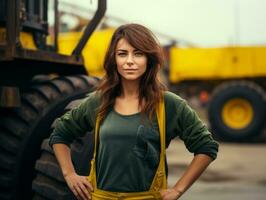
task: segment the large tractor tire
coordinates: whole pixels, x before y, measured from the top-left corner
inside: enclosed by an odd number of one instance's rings
[[[48,143],[48,139],[45,139],[42,145],[42,152],[41,156],[39,160],[37,160],[35,168],[37,172],[37,175],[33,182],[32,189],[33,187],[34,193],[33,200],[71,200],[75,199],[73,194],[68,187],[65,181],[58,163],[51,148]],[[78,175],[88,176],[90,169],[90,160],[92,159],[93,151],[93,136],[91,133],[87,133],[84,137],[76,140],[71,146],[71,155],[73,164]]]
[[[65,181],[60,168],[53,151],[48,143],[50,139],[45,139],[42,144],[41,149],[42,150],[40,158],[37,161],[35,167],[36,173],[37,175],[33,181],[32,188],[34,192],[33,200],[46,200],[50,199],[59,200],[71,200],[75,199],[72,192],[69,189]],[[71,156],[74,167],[76,171],[79,175],[88,176],[90,169],[90,161],[93,155],[93,143],[94,139],[92,134],[88,132],[83,138],[77,138],[71,145]],[[69,105],[65,108],[65,112],[72,109],[80,104],[81,100],[75,100],[68,104]]]
[[[252,82],[248,81],[235,81],[231,82],[226,82],[218,86],[215,90],[212,96],[210,103],[208,112],[209,120],[211,127],[213,131],[214,135],[218,136],[218,139],[235,142],[246,142],[258,135],[261,134],[265,126],[266,106],[265,95],[265,91],[258,85]]]
[[[37,159],[40,155],[40,147],[43,140],[48,137],[51,132],[51,124],[58,116],[62,115],[67,104],[75,99],[84,97],[88,92],[92,91],[97,83],[96,79],[85,76],[74,76],[70,77],[60,77],[50,80],[34,81],[30,89],[22,93],[21,102],[21,106],[18,110],[8,111],[1,111],[0,116],[0,200],[9,200],[32,199],[32,193],[31,189],[32,181],[35,175],[34,165]]]

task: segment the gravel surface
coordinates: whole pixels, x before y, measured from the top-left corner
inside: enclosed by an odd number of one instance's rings
[[[265,171],[266,167],[266,160],[265,156],[266,148],[266,144],[234,144],[220,143],[220,147],[218,157],[208,168],[200,178],[183,196],[181,200],[227,200],[266,200],[266,175]],[[193,155],[187,151],[182,141],[178,140],[173,140],[167,152],[169,171],[168,183],[170,187],[176,182],[189,164],[193,157]]]

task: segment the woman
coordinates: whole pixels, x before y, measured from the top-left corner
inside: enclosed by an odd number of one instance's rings
[[[50,143],[58,160],[67,184],[78,199],[126,199],[157,199],[172,200],[177,199],[185,192],[216,157],[219,145],[212,138],[206,127],[191,108],[178,96],[170,92],[165,91],[157,78],[159,68],[163,65],[162,52],[159,44],[152,33],[142,25],[134,24],[121,25],[115,32],[105,57],[104,66],[106,73],[96,92],[91,93],[80,105],[57,120],[55,130],[51,136]],[[195,154],[194,158],[182,177],[178,180],[173,188],[166,188],[165,149],[177,135],[184,141],[187,149]],[[71,161],[69,145],[75,138],[84,135],[86,131],[94,130],[96,141],[94,157],[89,178],[77,175]]]

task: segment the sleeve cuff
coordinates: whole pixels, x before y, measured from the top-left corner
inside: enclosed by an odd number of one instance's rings
[[[214,145],[210,145],[201,147],[201,148],[194,152],[194,155],[200,154],[204,154],[209,156],[210,157],[214,160],[217,158],[218,148],[218,144]]]
[[[63,139],[60,137],[54,135],[50,137],[49,142],[49,146],[52,148],[53,145],[55,144],[62,143],[60,144],[65,144],[70,147],[71,142],[69,141],[65,141],[67,140]]]

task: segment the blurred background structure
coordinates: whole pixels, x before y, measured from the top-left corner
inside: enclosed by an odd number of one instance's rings
[[[174,92],[186,99],[210,128],[215,138],[221,142],[221,153],[217,160],[205,174],[197,185],[187,197],[192,200],[206,197],[210,199],[229,198],[225,193],[234,195],[234,199],[263,199],[266,177],[263,170],[266,166],[266,162],[263,157],[265,152],[266,90],[266,26],[264,26],[266,0],[204,0],[144,0],[108,0],[79,0],[75,1],[65,0],[0,0],[0,84],[0,199],[66,199],[72,197],[65,183],[52,152],[46,141],[52,130],[51,125],[56,118],[80,102],[74,100],[82,98],[96,86],[98,81],[104,74],[102,64],[107,46],[116,27],[125,23],[140,23],[151,29],[158,38],[164,50],[166,60],[160,75],[161,80]],[[170,185],[179,176],[188,164],[191,157],[180,149],[180,141],[175,140],[168,150],[169,172]],[[91,145],[82,145],[93,136],[88,133],[84,138],[75,142],[72,147],[73,161],[79,173],[88,174]],[[242,192],[247,190],[246,183],[251,183],[248,194]],[[212,183],[222,188],[218,190]],[[87,164],[80,167],[80,162]]]

